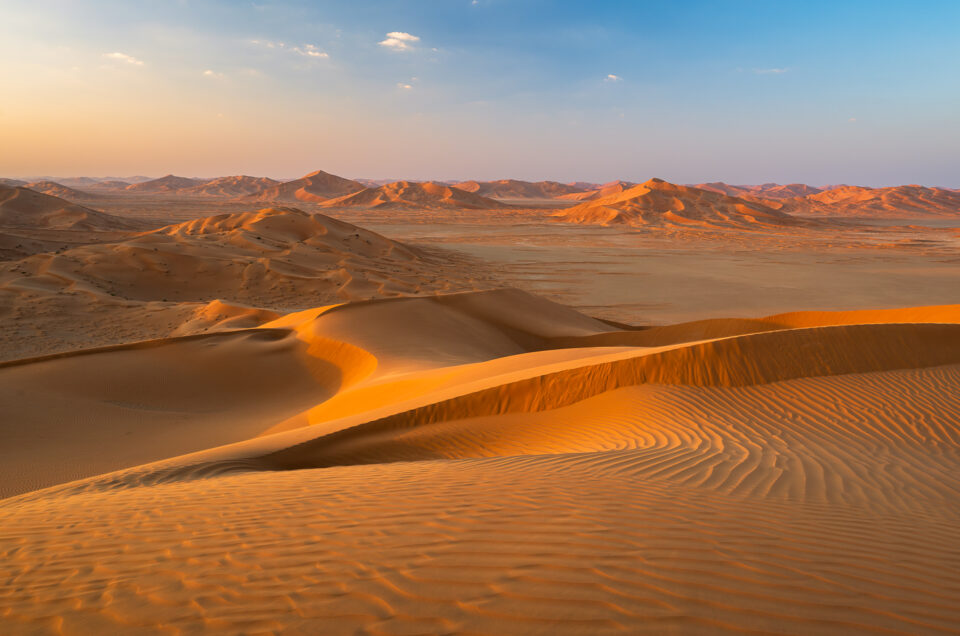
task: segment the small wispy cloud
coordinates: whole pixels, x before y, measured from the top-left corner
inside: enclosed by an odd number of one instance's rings
[[[413,87],[412,84],[402,82],[398,82],[397,84],[397,88],[404,90],[412,90]]]
[[[413,48],[413,43],[420,41],[420,37],[404,32],[395,32],[386,33],[386,39],[379,42],[379,45],[388,48],[395,50],[408,50]]]
[[[102,55],[105,58],[137,66],[143,66],[144,62],[132,56],[119,52],[113,52]]]
[[[753,69],[753,73],[758,74],[764,75],[773,74],[781,74],[786,73],[790,70],[787,68],[756,68],[758,69]]]
[[[329,54],[321,50],[313,44],[306,44],[302,47],[296,47],[291,49],[296,53],[306,57],[319,58],[329,58]]]
[[[623,81],[621,77],[614,74],[608,74],[604,79],[605,82],[616,82]]]
[[[857,121],[857,118],[855,117],[850,117],[847,121],[853,123]]]
[[[212,70],[208,69],[203,71],[203,76],[216,79],[219,79],[224,77],[223,73],[216,72]]]
[[[279,41],[264,40],[254,39],[249,41],[252,44],[266,48],[275,49],[282,49],[286,47],[286,43]]]

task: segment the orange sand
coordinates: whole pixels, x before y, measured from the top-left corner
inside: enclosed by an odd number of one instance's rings
[[[960,306],[857,312],[801,312],[754,320],[723,319],[648,329],[622,329],[514,289],[488,292],[354,302],[292,313],[258,327],[6,363],[0,371],[3,451],[0,507],[0,625],[7,632],[529,633],[950,633],[960,625],[960,371]]]

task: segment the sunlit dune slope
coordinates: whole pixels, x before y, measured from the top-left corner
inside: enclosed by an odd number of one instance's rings
[[[2,446],[5,493],[24,492],[0,503],[0,581],[0,623],[8,631],[162,630],[421,633],[951,633],[960,623],[960,440],[960,306],[852,312],[800,312],[753,320],[726,319],[626,331],[520,291],[499,291],[358,302],[295,312],[255,329],[115,347],[0,366],[0,404],[6,405],[3,435],[18,435],[15,447]]]
[[[619,180],[606,183],[594,189],[583,191],[575,191],[571,193],[563,194],[557,197],[559,199],[577,201],[592,201],[624,192],[636,186],[638,184],[624,181]]]
[[[672,184],[659,179],[652,179],[644,183],[620,192],[585,202],[554,214],[557,219],[566,222],[596,225],[620,225],[685,229],[736,229],[745,230],[802,225],[802,221],[760,203],[700,189]]]
[[[318,170],[298,179],[266,188],[250,195],[251,199],[262,201],[288,201],[320,202],[363,190],[364,186],[360,183]]]
[[[490,198],[465,191],[455,187],[432,182],[419,182],[399,181],[374,188],[370,188],[325,202],[323,206],[350,208],[355,207],[385,209],[432,209],[443,208],[466,209],[494,209],[506,206]]]

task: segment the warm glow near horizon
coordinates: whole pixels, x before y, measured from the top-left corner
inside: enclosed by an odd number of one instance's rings
[[[0,22],[0,132],[0,177],[248,174],[288,179],[318,169],[351,177],[595,180],[663,178],[674,181],[851,183],[881,185],[908,183],[960,187],[960,77],[960,5],[952,2],[816,2],[774,3],[718,2],[616,2],[596,3],[475,0],[421,2],[413,12],[405,2],[234,2],[204,0],[157,3],[98,0],[86,2],[6,0]]]

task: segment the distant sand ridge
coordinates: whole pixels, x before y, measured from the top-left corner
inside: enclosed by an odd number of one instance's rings
[[[432,209],[439,208],[462,209],[493,209],[507,207],[490,198],[462,190],[456,187],[430,182],[423,183],[404,181],[400,181],[373,188],[368,188],[358,192],[323,202],[324,207],[352,207],[398,209]]]
[[[771,227],[796,226],[803,222],[765,205],[714,192],[669,183],[659,179],[653,179],[642,184],[585,202],[554,214],[556,218],[563,221],[583,224],[712,229],[717,228],[746,230]]]
[[[947,632],[960,621],[957,543],[960,529],[960,306],[855,312],[802,312],[754,320],[715,320],[649,329],[622,329],[514,289],[487,292],[365,301],[293,313],[256,328],[163,340],[11,363],[0,367],[0,394],[21,441],[2,450],[5,494],[25,493],[0,502],[0,573],[18,584],[0,594],[0,624],[28,630],[55,618],[61,629],[183,629],[201,619],[217,632],[251,629],[349,631],[376,624],[396,630],[580,633],[737,630],[840,633],[853,631]],[[83,414],[98,425],[78,424],[68,414]],[[88,593],[106,585],[110,595]]]

